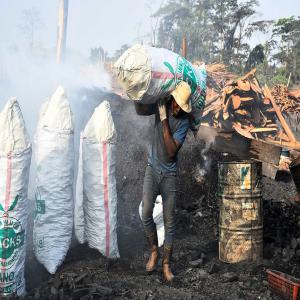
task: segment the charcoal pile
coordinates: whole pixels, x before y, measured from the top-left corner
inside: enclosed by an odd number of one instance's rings
[[[48,281],[42,288],[33,290],[27,297],[27,299],[41,299],[41,295],[45,299],[111,299],[114,295],[114,291],[110,288],[96,283],[97,274],[96,269],[82,268],[77,270],[75,269],[69,272],[59,273]]]
[[[300,258],[300,206],[294,205],[291,201],[292,196],[295,192],[294,182],[275,181],[265,177],[263,179],[263,210],[264,230],[263,241],[264,243],[263,260],[265,267],[281,271],[299,278],[300,274],[299,262]]]
[[[298,222],[299,215],[295,212],[295,207],[283,201],[264,201],[264,227],[265,229],[264,234],[264,238],[266,242],[275,244],[278,246],[283,248],[289,245],[294,238],[298,238],[299,227]]]
[[[280,201],[276,202],[266,201],[264,203],[264,265],[274,268],[276,265],[276,269],[290,274],[299,278],[300,274],[299,266],[300,256],[300,236],[299,234],[300,230],[299,222],[300,218],[299,209]]]

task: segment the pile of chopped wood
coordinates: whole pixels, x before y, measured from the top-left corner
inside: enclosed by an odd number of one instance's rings
[[[235,131],[248,138],[278,143],[295,143],[296,139],[284,119],[279,107],[276,103],[268,87],[261,87],[255,75],[257,69],[254,69],[243,77],[236,80],[231,80],[227,82],[225,86],[219,94],[212,98],[207,98],[206,105],[203,115],[203,124],[227,132]]]
[[[220,63],[213,63],[215,64],[206,65],[207,77],[207,93],[206,97],[207,101],[209,101],[213,99],[218,97],[223,88],[234,79],[238,77],[235,74],[228,72],[225,65]]]
[[[272,89],[272,95],[273,95],[276,102],[280,108],[282,112],[286,113],[291,112],[296,112],[296,111],[300,112],[300,90],[290,91],[288,89],[285,85],[275,85]]]
[[[218,89],[221,89],[225,87],[227,83],[231,82],[233,80],[237,77],[236,75],[228,71],[225,65],[220,63],[212,63],[214,64],[206,65],[206,69],[208,77],[208,86],[212,86],[216,84],[218,87]]]

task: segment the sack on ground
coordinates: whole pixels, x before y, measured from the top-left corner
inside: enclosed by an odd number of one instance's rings
[[[158,240],[158,246],[161,247],[164,243],[165,233],[163,215],[163,208],[162,199],[160,195],[156,197],[155,205],[153,211],[153,216],[154,222],[156,225]],[[139,214],[142,221],[142,201],[139,206]]]
[[[136,45],[126,51],[117,61],[114,66],[118,80],[130,99],[138,101],[145,104],[149,104],[154,103],[174,90],[177,84],[181,81],[185,81],[190,85],[192,92],[191,96],[192,110],[192,114],[194,118],[193,127],[199,127],[202,113],[205,104],[206,90],[206,72],[205,65],[200,66],[195,66],[179,55],[167,49]]]
[[[71,109],[63,88],[60,86],[48,101],[41,108],[36,135],[36,141],[35,156],[37,168],[36,175],[35,200],[36,206],[33,235],[34,251],[38,261],[45,266],[49,273],[54,274],[65,258],[71,242],[73,225],[73,184],[74,162],[74,150],[73,119]]]
[[[18,103],[16,99],[12,98],[8,102],[3,110],[0,114],[0,240],[1,244],[0,249],[0,273],[2,278],[0,288],[0,299],[3,296],[21,295],[25,293],[24,264],[25,264],[28,209],[28,200],[27,196],[29,173],[31,158],[31,146],[21,111]]]
[[[117,198],[116,185],[115,162],[116,132],[111,114],[109,102],[104,101],[96,108],[94,113],[81,134],[81,142],[80,157],[76,191],[75,214],[75,233],[77,238],[80,243],[86,241],[91,248],[94,248],[107,257],[114,258],[119,257],[117,238]]]

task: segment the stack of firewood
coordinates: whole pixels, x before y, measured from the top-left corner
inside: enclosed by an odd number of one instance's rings
[[[276,103],[268,87],[261,87],[255,75],[256,70],[254,69],[242,78],[229,81],[219,94],[218,96],[207,100],[205,109],[203,115],[203,124],[226,131],[235,131],[248,138],[255,139],[259,139],[267,141],[277,141],[294,142],[296,141],[290,129],[287,125],[281,113],[280,109]]]
[[[272,89],[272,94],[274,97],[276,102],[280,108],[282,112],[286,113],[293,112],[297,111],[300,112],[300,90],[290,91],[288,89],[285,85],[275,85]]]
[[[211,81],[215,81],[214,82],[220,89],[224,88],[226,84],[227,84],[233,80],[237,77],[235,74],[229,72],[224,64],[218,63],[213,63],[215,64],[206,65],[206,69],[208,77],[208,85],[210,85]]]
[[[213,63],[215,64],[206,65],[207,77],[207,94],[206,98],[208,102],[212,99],[216,98],[224,87],[234,79],[237,77],[235,74],[228,72],[226,67],[224,64],[218,63]]]

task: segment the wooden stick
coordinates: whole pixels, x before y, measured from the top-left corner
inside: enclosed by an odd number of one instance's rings
[[[187,44],[186,33],[183,33],[182,42],[182,56],[185,58],[187,58]]]
[[[236,123],[234,123],[232,127],[236,130],[236,132],[245,137],[250,139],[254,139],[254,138],[250,132],[248,130],[242,129],[240,125]]]
[[[286,88],[287,87],[288,89],[290,82],[291,76],[291,72],[290,72],[287,84]]]
[[[245,75],[244,76],[240,78],[240,80],[244,80],[248,78],[249,76],[253,76],[256,72],[256,68],[253,69]]]
[[[254,128],[250,130],[251,133],[266,132],[278,131],[276,130],[278,129],[274,127],[272,128]]]
[[[300,148],[300,144],[299,142],[295,142],[275,141],[271,139],[267,138],[265,139],[267,140],[260,140],[269,144],[280,145],[280,146],[294,150],[298,150],[299,152]]]
[[[292,143],[296,143],[296,139],[293,133],[288,125],[285,120],[281,112],[279,107],[277,105],[267,85],[266,84],[264,89],[265,93],[265,96],[269,98],[271,102],[277,116],[281,124],[287,135]]]
[[[207,107],[214,102],[220,98],[220,97],[219,93],[218,95],[209,100],[208,99],[205,103],[205,109]]]

